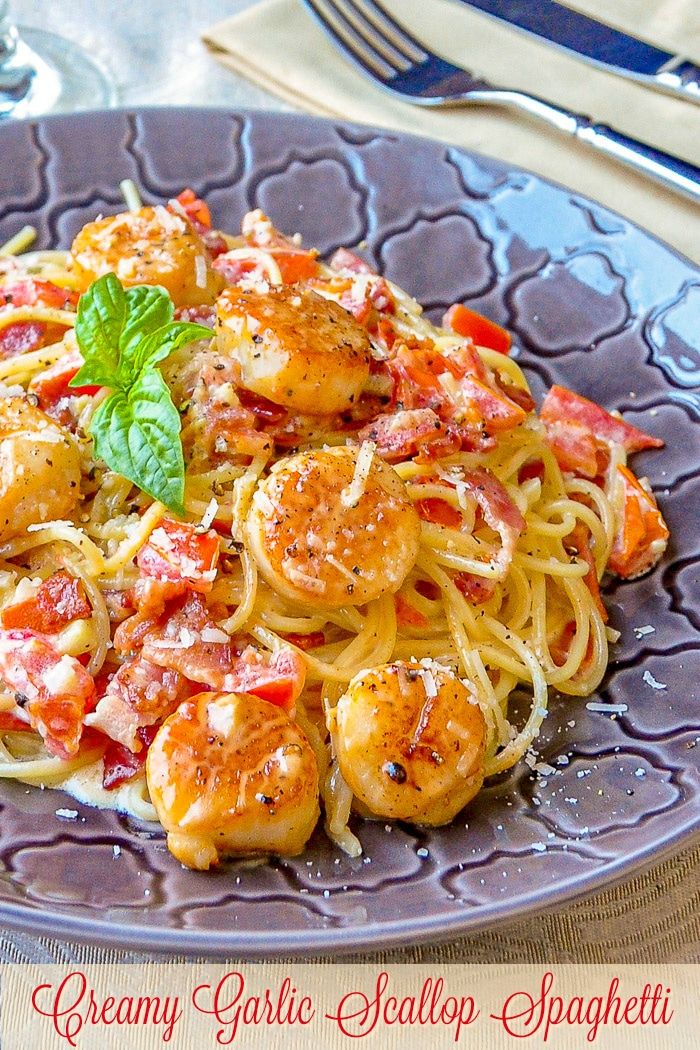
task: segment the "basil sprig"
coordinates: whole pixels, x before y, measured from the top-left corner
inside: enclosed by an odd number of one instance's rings
[[[112,391],[94,413],[90,425],[96,455],[112,469],[130,480],[145,492],[177,513],[184,513],[184,461],[180,432],[180,417],[157,365],[178,348],[197,339],[212,338],[211,330],[199,324],[173,321],[174,307],[168,292],[160,286],[140,286],[124,289],[115,275],[110,273],[96,280],[79,300],[75,332],[84,363],[71,382],[71,386],[100,385]]]

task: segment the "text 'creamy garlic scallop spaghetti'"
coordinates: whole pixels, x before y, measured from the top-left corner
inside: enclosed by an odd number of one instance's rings
[[[458,303],[437,327],[426,321],[417,302],[347,249],[339,249],[327,264],[254,210],[235,236],[213,230],[208,207],[189,190],[164,205],[143,208],[133,185],[125,186],[128,211],[87,223],[67,251],[24,251],[32,232],[22,231],[1,250],[0,338],[0,776],[67,790],[83,801],[162,823],[173,856],[191,868],[208,869],[226,855],[301,853],[323,810],[329,838],[352,856],[362,852],[350,815],[436,826],[450,822],[490,778],[511,768],[531,750],[547,712],[549,690],[579,698],[595,691],[607,667],[611,631],[598,586],[605,571],[630,579],[652,568],[664,551],[669,534],[649,486],[627,467],[628,454],[663,444],[574,392],[554,385],[538,413],[504,330]],[[527,689],[530,708],[519,720],[513,713],[513,690]]]

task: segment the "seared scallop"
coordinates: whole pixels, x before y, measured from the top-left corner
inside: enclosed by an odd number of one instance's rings
[[[357,321],[339,305],[299,286],[269,289],[265,294],[234,287],[227,289],[217,300],[217,344],[221,351],[233,355],[239,363],[241,372],[240,382],[243,387],[297,413],[313,415],[335,414],[351,408],[359,398],[368,379],[371,355],[368,337]]]
[[[318,770],[315,756],[302,730],[281,708],[248,694],[204,692],[185,702],[162,724],[148,753],[146,770],[149,793],[167,835],[168,848],[185,866],[203,871],[216,864],[222,856],[248,854],[271,854],[294,855],[302,851],[318,820]]]
[[[485,722],[476,699],[451,670],[440,666],[398,662],[359,673],[350,683],[332,715],[336,725],[334,739],[341,773],[357,799],[376,817],[405,820],[415,824],[440,825],[448,823],[478,793],[484,778]]]
[[[168,291],[176,307],[204,304],[212,304],[223,286],[223,278],[210,267],[208,250],[190,223],[160,204],[155,207],[144,207],[135,212],[126,212],[96,220],[84,226],[74,240],[70,252],[73,269],[85,289],[96,279],[109,272],[114,272],[124,286],[160,285]]]
[[[290,600],[327,608],[364,604],[387,592],[397,591],[417,559],[421,522],[400,478],[392,468],[375,456],[370,442],[362,446],[343,446],[301,453],[280,462],[257,487],[247,519],[247,532],[252,552],[265,579],[277,591]]]

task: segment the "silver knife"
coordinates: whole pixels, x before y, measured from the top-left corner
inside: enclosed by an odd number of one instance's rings
[[[528,34],[547,41],[578,57],[609,71],[682,98],[700,104],[700,67],[683,58],[653,46],[552,0],[462,0],[462,2]]]

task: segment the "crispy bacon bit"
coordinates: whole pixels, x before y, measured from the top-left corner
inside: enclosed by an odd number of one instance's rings
[[[44,322],[30,321],[20,321],[8,325],[0,330],[0,359],[6,359],[38,349],[45,344],[47,326]]]
[[[275,426],[289,418],[289,413],[287,409],[259,395],[240,387],[236,392],[243,408],[250,412],[264,425]]]
[[[345,247],[340,247],[333,255],[329,263],[331,269],[342,273],[346,272],[354,274],[375,274],[376,272],[369,263],[356,254]]]
[[[494,562],[503,576],[510,565],[517,541],[525,526],[524,518],[501,482],[488,469],[478,468],[464,473],[464,484],[467,491],[477,503],[488,526],[500,535],[502,544],[501,548]]]
[[[457,432],[441,421],[435,411],[429,408],[404,410],[391,414],[383,414],[378,416],[369,424],[359,431],[358,436],[359,441],[375,441],[377,454],[390,462],[400,461],[421,452],[436,457],[453,454],[461,449],[461,441]]]
[[[628,453],[654,448],[658,448],[664,445],[664,441],[645,433],[623,420],[612,415],[595,403],[555,384],[547,394],[542,406],[540,417],[547,426],[551,423],[574,423],[585,428],[600,442],[621,444]]]
[[[213,330],[215,326],[216,318],[216,311],[214,306],[200,304],[202,305],[189,306],[178,308],[175,312],[176,319],[182,321],[200,324]]]
[[[158,727],[157,725],[139,727],[136,734],[141,747],[139,751],[135,752],[115,741],[110,741],[103,755],[103,787],[107,790],[114,790],[133,779],[144,768],[149,748],[155,737]]]
[[[141,572],[160,581],[185,582],[190,589],[204,593],[211,590],[215,578],[220,549],[219,535],[213,529],[201,534],[194,525],[165,518],[151,534],[147,542],[138,553],[136,560]]]
[[[444,314],[442,325],[458,334],[470,339],[477,345],[492,349],[505,355],[509,353],[511,346],[511,337],[508,331],[482,315],[469,309],[462,304],[455,304]]]
[[[592,432],[586,426],[574,421],[569,422],[553,420],[545,423],[547,442],[553,453],[561,470],[591,479],[599,474],[598,445]]]
[[[75,658],[58,653],[51,645],[28,630],[0,630],[0,675],[10,689],[26,698],[24,706],[33,727],[40,733],[50,753],[65,759],[75,755],[79,747],[85,711],[94,703],[95,687],[93,678]]]
[[[91,617],[92,608],[86,597],[82,581],[63,570],[59,570],[42,583],[33,597],[5,608],[0,614],[0,624],[5,628],[24,628],[42,634],[56,634],[74,620]]]
[[[618,474],[616,500],[621,506],[617,513],[617,530],[608,566],[611,571],[626,579],[636,578],[649,570],[659,561],[667,546],[669,532],[652,492],[626,467],[621,465],[616,468]]]
[[[160,667],[137,655],[126,661],[111,678],[93,713],[87,715],[85,723],[133,752],[140,750],[138,732],[140,728],[158,723],[174,711],[183,700],[187,699],[199,690],[175,670]]]
[[[564,542],[566,548],[585,561],[588,566],[588,571],[584,579],[604,623],[608,622],[608,612],[602,600],[596,568],[590,544],[591,534],[586,525],[579,521]]]

